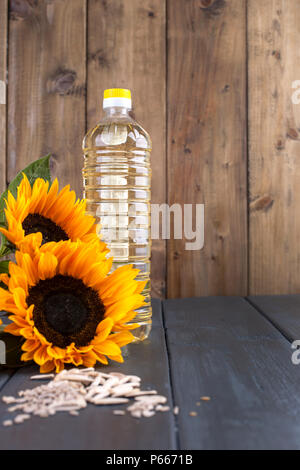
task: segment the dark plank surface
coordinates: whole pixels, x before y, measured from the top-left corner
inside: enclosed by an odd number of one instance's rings
[[[291,341],[300,339],[300,294],[294,295],[261,296],[251,296],[247,299],[257,308]]]
[[[236,297],[217,297],[168,300],[163,303],[164,313],[162,321],[160,300],[153,300],[153,328],[150,339],[141,344],[129,346],[124,365],[112,365],[104,370],[117,370],[140,375],[143,381],[144,387],[155,388],[161,393],[167,395],[170,406],[178,405],[181,410],[176,418],[172,413],[159,413],[151,419],[137,420],[129,416],[114,416],[111,407],[95,407],[90,405],[75,418],[63,412],[47,419],[33,418],[24,424],[8,428],[0,427],[0,449],[223,449],[299,449],[300,380],[298,369],[291,362],[291,348],[286,336],[296,337],[299,327],[296,320],[300,304],[300,296],[280,296],[267,298],[251,298],[252,306],[247,299]],[[0,385],[1,395],[17,394],[19,390],[36,386],[29,377],[38,371],[34,365],[16,371],[2,370],[0,374]],[[0,403],[0,422],[12,416],[7,411],[7,405]],[[211,396],[211,401],[200,401],[201,396]],[[198,416],[190,416],[190,411],[196,411]]]
[[[35,417],[21,425],[5,428],[0,425],[0,449],[123,449],[175,449],[175,434],[174,417],[172,413],[158,413],[152,418],[138,420],[130,416],[114,416],[112,410],[116,407],[98,407],[90,405],[80,413],[80,417],[72,417],[66,413],[58,413],[54,416],[47,419]],[[124,364],[115,364],[104,369],[107,371],[118,371],[135,374],[141,377],[144,388],[154,388],[168,397],[168,402],[172,406],[169,378],[168,361],[165,345],[164,332],[161,326],[161,317],[160,302],[156,301],[153,305],[154,309],[154,324],[150,339],[140,344],[129,345],[127,356]],[[1,391],[1,395],[15,395],[17,391],[36,386],[37,382],[30,381],[30,376],[38,371],[36,366],[30,366],[19,370],[5,385]],[[0,402],[0,422],[11,417],[11,414],[7,412],[7,405]]]
[[[289,343],[279,331],[244,299],[235,297],[212,297],[168,300],[163,303],[171,372],[174,401],[180,408],[178,419],[180,448],[185,449],[299,449],[300,415],[300,370],[291,363],[291,348]],[[211,401],[195,405],[202,395],[211,396]],[[199,416],[193,417],[189,416],[189,411],[197,411]]]
[[[0,370],[0,392],[5,385],[10,379],[15,372],[16,371],[12,369],[8,369],[1,367]]]

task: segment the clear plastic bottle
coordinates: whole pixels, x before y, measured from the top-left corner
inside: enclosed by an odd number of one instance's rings
[[[152,315],[150,293],[150,256],[151,250],[150,227],[150,194],[151,174],[150,163],[151,141],[146,131],[130,117],[129,112],[131,108],[131,94],[129,90],[121,89],[109,89],[104,91],[104,98],[103,102],[104,116],[100,122],[86,134],[83,141],[84,163],[83,171],[84,195],[87,202],[87,212],[97,218],[101,225],[101,237],[108,245],[114,258],[113,269],[126,264],[131,264],[140,271],[136,279],[148,281],[143,292],[145,299],[146,305],[137,310],[137,314],[133,322],[139,323],[140,327],[132,331],[137,340],[143,340],[148,337],[151,330],[151,319]]]

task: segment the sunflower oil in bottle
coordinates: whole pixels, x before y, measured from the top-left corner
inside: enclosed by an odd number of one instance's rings
[[[87,212],[96,218],[101,227],[101,239],[107,243],[113,257],[113,270],[126,264],[132,264],[134,268],[140,269],[136,279],[147,282],[143,292],[145,299],[145,305],[136,311],[137,315],[132,322],[140,324],[138,328],[131,331],[137,340],[143,340],[148,337],[151,329],[151,319],[152,315],[150,293],[150,254],[151,250],[150,231],[150,190],[151,174],[150,163],[151,141],[146,131],[130,117],[129,112],[131,108],[131,91],[124,89],[109,89],[104,91],[103,107],[104,116],[100,122],[86,134],[83,141],[84,163],[83,172],[84,194],[87,205]]]

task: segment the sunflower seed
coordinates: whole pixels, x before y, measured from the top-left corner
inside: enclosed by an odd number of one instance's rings
[[[137,376],[133,375],[128,375],[127,377],[128,381],[133,382],[141,382],[141,378]]]
[[[124,377],[119,379],[119,384],[121,385],[129,382],[129,380],[128,376],[122,376]],[[135,383],[141,383],[137,381],[136,381]]]
[[[14,412],[19,410],[24,413],[17,414],[14,422],[18,424],[33,415],[45,418],[62,411],[67,412],[73,416],[77,416],[80,409],[84,408],[90,403],[97,405],[115,405],[128,403],[130,398],[136,399],[127,409],[134,418],[152,417],[158,411],[168,411],[170,407],[162,405],[167,401],[166,397],[157,394],[156,390],[140,390],[141,380],[137,375],[126,375],[119,372],[106,373],[97,371],[93,368],[74,368],[65,370],[57,374],[46,374],[31,376],[32,380],[41,380],[50,379],[49,383],[40,385],[34,388],[20,391],[17,398],[5,395],[2,399],[6,404],[14,404],[7,411]],[[125,410],[114,410],[113,413],[120,416],[125,414]],[[13,424],[13,420],[7,420],[6,426]]]
[[[3,396],[2,399],[3,402],[7,404],[14,403],[16,399],[14,397],[10,396]]]
[[[131,384],[125,384],[117,386],[116,387],[112,389],[112,396],[114,397],[118,397],[123,396],[129,393],[133,390],[133,388]]]
[[[127,378],[129,377],[124,375],[124,374],[117,372],[112,372],[111,371],[110,376],[117,377],[119,379]]]
[[[118,384],[119,384],[119,379],[116,377],[112,377],[106,381],[103,386],[105,388],[111,388]]]
[[[58,411],[76,411],[82,407],[80,407],[75,405],[71,406],[67,405],[63,405],[59,406],[59,405],[54,407],[53,411],[57,412]]]
[[[73,381],[75,382],[79,382],[83,384],[89,384],[93,382],[93,379],[87,376],[78,374],[66,374],[65,376],[64,374],[63,380]]]
[[[28,414],[21,414],[17,415],[14,419],[14,421],[16,424],[20,424],[22,423],[26,420],[30,418],[30,415]]]
[[[111,374],[106,373],[102,372],[96,372],[99,374],[104,378],[108,379],[111,378]]]
[[[90,385],[88,388],[92,388],[91,389],[98,386],[99,385],[103,385],[105,383],[105,379],[100,375],[98,375]]]
[[[135,400],[139,401],[143,401],[148,402],[155,404],[166,403],[167,399],[166,397],[160,395],[157,395],[153,396],[137,396],[136,395]]]
[[[8,410],[10,412],[14,412],[18,410],[22,410],[23,408],[22,403],[21,405],[17,405],[12,407],[9,407]]]
[[[126,414],[124,410],[114,410],[113,413],[115,415],[125,415]]]
[[[13,425],[13,421],[11,420],[6,420],[2,422],[3,426],[12,426]]]
[[[101,398],[97,400],[93,400],[93,403],[98,405],[101,404],[103,405],[108,404],[106,405],[115,404],[120,404],[129,402],[129,400],[125,398]]]
[[[129,397],[135,397],[149,395],[156,395],[157,393],[157,391],[153,390],[149,391],[133,390],[132,391],[127,393],[126,396]]]
[[[143,412],[143,416],[146,417],[151,417],[155,415],[155,411],[150,410],[146,410]]]
[[[89,401],[93,401],[91,402],[95,403],[95,400],[102,399],[110,396],[110,392],[108,390],[104,390],[99,392],[95,394],[94,393],[91,397],[88,395],[87,394],[86,399]]]
[[[131,415],[136,418],[141,418],[142,414],[142,411],[140,410],[135,410],[137,411],[133,411],[132,410]]]
[[[173,410],[174,415],[178,415],[179,413],[179,407],[177,406],[175,406]]]
[[[165,412],[170,410],[170,407],[168,406],[157,405],[155,409],[158,411]]]

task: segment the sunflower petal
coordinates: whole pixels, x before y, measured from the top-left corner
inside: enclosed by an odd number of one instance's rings
[[[13,297],[16,307],[22,311],[27,309],[26,296],[27,298],[26,292],[21,287],[17,287],[12,290]]]
[[[0,281],[6,285],[7,287],[9,284],[9,279],[10,279],[8,275],[8,274],[5,273],[1,273],[0,276]]]
[[[114,323],[111,318],[108,317],[100,322],[96,330],[96,335],[93,341],[92,342],[93,344],[97,344],[105,340],[108,336],[111,331],[114,324]]]
[[[56,269],[58,264],[58,260],[57,259],[52,253],[47,252],[41,254],[38,264],[38,271],[39,279],[43,280],[54,277],[56,274]]]
[[[9,333],[15,336],[19,336],[21,335],[20,331],[20,327],[13,323],[11,323],[4,328],[4,332]]]
[[[67,352],[63,349],[55,346],[48,346],[47,348],[47,352],[50,357],[54,359],[62,359],[65,357],[66,353]]]
[[[49,360],[42,365],[41,365],[40,369],[40,373],[48,373],[55,369],[55,364],[53,360]]]
[[[94,351],[89,351],[89,352],[83,355],[83,365],[86,367],[94,367],[94,364],[95,366],[97,360],[97,356],[92,352]]]
[[[121,352],[120,348],[114,341],[110,340],[106,340],[102,342],[101,343],[94,346],[94,351],[95,351],[101,354],[108,355],[116,355],[121,354]]]
[[[117,355],[114,356],[108,355],[108,358],[117,362],[122,363],[124,362],[124,360],[121,354]]]
[[[120,347],[122,347],[130,343],[134,340],[134,336],[128,331],[122,331],[122,332],[114,334],[113,339],[114,342]]]
[[[37,349],[34,353],[33,358],[36,363],[41,366],[42,365],[46,363],[49,359],[49,357],[47,351],[47,347],[45,346],[41,346],[41,347]]]

